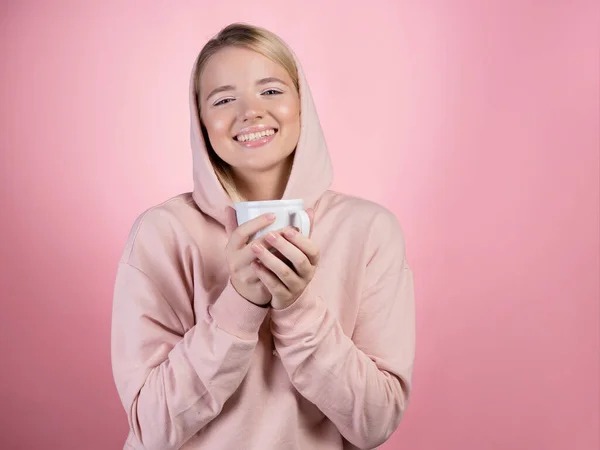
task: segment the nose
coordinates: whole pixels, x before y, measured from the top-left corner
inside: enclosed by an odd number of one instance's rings
[[[243,100],[238,103],[240,105],[239,116],[240,120],[244,122],[250,122],[264,117],[264,110],[260,106],[256,100],[248,99]]]

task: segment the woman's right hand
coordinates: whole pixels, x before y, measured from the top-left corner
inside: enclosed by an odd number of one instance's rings
[[[234,209],[229,207],[228,212],[227,232],[230,237],[226,249],[226,258],[228,265],[230,276],[231,284],[240,295],[250,302],[260,306],[265,306],[269,304],[272,296],[251,267],[251,263],[256,259],[256,255],[252,251],[250,247],[253,242],[249,244],[248,241],[253,234],[270,225],[275,221],[275,215],[264,214],[238,226]]]

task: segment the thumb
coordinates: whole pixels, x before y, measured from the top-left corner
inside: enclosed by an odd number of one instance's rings
[[[229,206],[227,206],[225,210],[225,222],[226,232],[228,236],[237,228],[237,220],[236,213],[235,209]]]
[[[306,211],[307,214],[309,218],[310,225],[311,231],[314,224],[314,209],[312,208],[308,208]]]

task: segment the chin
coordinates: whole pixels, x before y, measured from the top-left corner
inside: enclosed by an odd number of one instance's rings
[[[284,155],[255,155],[249,159],[246,154],[243,161],[239,161],[234,167],[238,170],[242,171],[261,172],[265,172],[273,170],[287,163],[291,157],[293,158],[294,149],[292,151]]]
[[[258,172],[265,172],[273,170],[285,163],[285,160],[277,159],[279,160],[269,160],[271,161],[260,160],[256,160],[246,161],[238,166],[237,165],[237,170],[245,171]]]

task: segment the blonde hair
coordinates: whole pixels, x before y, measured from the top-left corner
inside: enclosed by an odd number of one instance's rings
[[[199,54],[194,76],[196,100],[196,105],[200,116],[200,104],[199,99],[201,75],[209,59],[220,50],[227,47],[243,48],[257,52],[283,67],[291,77],[297,92],[299,92],[299,79],[298,72],[294,57],[284,42],[275,34],[263,28],[243,23],[233,23],[224,28],[214,37],[206,43]],[[205,127],[201,125],[209,157],[218,179],[226,192],[233,201],[240,201],[244,200],[235,184],[230,166],[217,155],[210,143]]]

